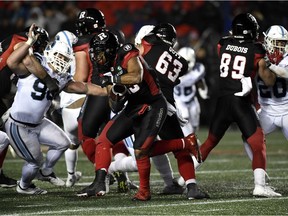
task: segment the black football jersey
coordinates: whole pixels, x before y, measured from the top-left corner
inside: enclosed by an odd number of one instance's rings
[[[141,83],[133,85],[127,86],[129,94],[128,97],[128,104],[131,105],[150,103],[160,96],[162,95],[158,82],[156,74],[154,70],[148,68],[144,61],[140,59],[143,67],[143,79]],[[128,62],[132,57],[139,56],[139,51],[132,43],[127,43],[122,46],[118,49],[114,69],[114,74],[121,75],[127,73],[127,66]]]
[[[170,46],[164,42],[160,38],[153,34],[149,34],[143,38],[142,43],[144,47],[144,52],[143,57],[147,64],[155,70],[158,78],[161,89],[164,95],[169,102],[173,104],[174,102],[173,90],[175,85],[179,84],[179,77],[187,73],[188,68],[188,64],[186,60],[181,56]]]
[[[218,50],[220,61],[220,89],[219,96],[222,96],[242,91],[242,85],[240,81],[242,77],[249,77],[253,80],[256,75],[257,71],[258,65],[259,60],[265,56],[265,51],[262,44],[255,42],[251,40],[242,42],[231,37],[224,37],[219,41],[218,46]]]

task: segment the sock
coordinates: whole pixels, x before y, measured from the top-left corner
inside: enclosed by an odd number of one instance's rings
[[[206,140],[200,147],[200,149],[202,156],[202,160],[205,161],[211,150],[218,144],[219,140],[219,139],[214,136],[214,135],[209,132],[208,138]]]
[[[254,171],[256,168],[260,168],[264,170],[266,169],[266,151],[265,138],[262,129],[258,127],[255,133],[247,139],[248,144],[249,143],[253,153],[252,168]]]
[[[65,152],[65,160],[67,172],[70,174],[70,173],[74,174],[76,170],[77,161],[78,157],[78,153],[77,150],[67,149]]]
[[[82,145],[82,149],[85,155],[86,155],[90,162],[95,163],[95,147],[96,149],[95,140],[91,138],[89,138],[88,137],[83,141]]]
[[[265,186],[265,172],[266,174],[265,170],[261,169],[262,168],[258,168],[253,171],[254,173],[254,184],[257,185]]]
[[[136,160],[138,169],[139,177],[139,190],[150,190],[150,171],[151,167],[150,160],[148,156],[144,156],[143,158],[139,159]]]
[[[185,146],[184,141],[183,139],[174,139],[170,140],[159,140],[154,142],[152,146],[150,155],[151,157],[159,155],[162,155],[169,152],[183,150],[184,146]]]
[[[165,155],[160,155],[153,157],[152,156],[152,160],[154,164],[156,169],[157,169],[165,184],[165,186],[170,186],[174,184],[173,181],[173,175],[172,168],[170,162],[170,161],[167,154],[163,154]]]

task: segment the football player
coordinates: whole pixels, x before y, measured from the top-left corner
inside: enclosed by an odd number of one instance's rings
[[[0,118],[8,110],[12,103],[14,98],[17,80],[17,76],[13,73],[7,65],[7,59],[12,52],[27,40],[27,35],[30,28],[27,28],[21,32],[12,35],[3,40],[0,44],[0,97]],[[12,187],[17,185],[17,181],[4,175],[2,168],[5,157],[8,149],[9,139],[5,133],[1,130],[0,136],[0,143],[3,149],[0,152],[0,187]],[[37,40],[33,46],[33,50],[39,52],[43,52],[43,50],[47,44],[49,39],[48,33],[42,28],[38,28],[34,31],[39,34]],[[37,76],[41,76],[41,74],[37,74],[37,71],[31,71]],[[57,88],[57,86],[50,82],[53,86],[50,85],[49,87]],[[4,121],[2,123],[1,129],[4,130]],[[49,78],[45,80],[49,81]]]
[[[168,109],[168,114],[161,129],[158,134],[161,140],[166,140],[184,138],[184,135],[181,126],[179,117],[177,114],[177,110],[174,97],[174,88],[180,81],[178,78],[188,73],[188,63],[183,57],[179,55],[173,47],[175,46],[177,34],[174,26],[169,23],[160,23],[153,28],[152,31],[142,38],[138,44],[136,41],[136,45],[139,50],[141,55],[150,67],[152,67],[156,72],[162,92],[167,101]],[[187,189],[187,199],[198,199],[209,198],[209,195],[199,190],[196,182],[195,171],[193,161],[188,151],[178,151],[173,153],[177,161],[180,175],[184,178]]]
[[[253,154],[252,167],[254,175],[254,182],[255,186],[253,192],[253,196],[268,197],[282,196],[270,187],[266,185],[265,179],[266,161],[266,151],[265,138],[252,103],[250,93],[252,88],[251,79],[253,80],[256,74],[261,78],[266,87],[270,87],[274,85],[277,76],[267,68],[265,60],[265,51],[260,43],[257,42],[259,26],[254,16],[249,13],[244,13],[236,16],[232,22],[232,31],[230,36],[224,37],[218,42],[218,52],[220,61],[219,76],[220,80],[219,87],[220,85],[219,95],[213,117],[209,129],[208,137],[200,148],[204,162],[212,149],[218,144],[228,128],[234,122],[237,124],[244,138],[252,149]]]
[[[104,15],[101,11],[95,8],[88,8],[81,11],[78,15],[76,22],[76,31],[78,38],[78,42],[72,46],[75,54],[76,64],[76,68],[74,78],[77,81],[91,82],[99,85],[99,79],[101,71],[105,71],[107,69],[105,65],[93,69],[91,60],[90,60],[88,51],[90,39],[97,33],[106,31],[106,23]],[[107,97],[95,96],[90,95],[86,97],[85,101],[81,109],[78,119],[78,135],[83,151],[89,160],[95,165],[95,139],[106,123],[110,120],[111,110],[109,106]],[[127,178],[124,173],[120,172],[115,175],[117,179],[118,185],[118,192],[127,192],[128,188]],[[130,154],[125,147],[123,142],[119,142],[113,152],[114,154],[121,152],[126,155]],[[82,194],[85,190],[89,190],[90,185],[78,192]]]
[[[51,104],[53,97],[46,84],[34,75],[30,73],[29,69],[40,70],[52,78],[57,80],[60,90],[64,90],[71,93],[94,94],[107,95],[106,90],[94,84],[73,81],[71,75],[66,71],[69,69],[73,56],[72,50],[66,43],[58,41],[54,41],[46,47],[41,63],[31,57],[33,54],[31,48],[36,41],[39,35],[34,33],[35,27],[35,23],[29,28],[28,40],[10,54],[7,60],[7,64],[12,71],[19,76],[16,93],[5,128],[11,144],[18,156],[26,161],[22,169],[22,175],[19,183],[16,189],[18,193],[25,194],[46,194],[47,191],[36,187],[32,182],[38,173],[38,179],[49,182],[55,185],[61,186],[66,183],[57,177],[53,171],[54,165],[70,145],[71,141],[62,129],[43,116]],[[48,145],[48,148],[46,159],[43,165],[43,157],[40,144]]]
[[[265,135],[267,135],[279,128],[282,130],[284,136],[288,140],[288,92],[287,88],[288,84],[288,72],[287,68],[288,64],[288,56],[286,48],[288,41],[288,32],[283,26],[279,25],[272,25],[264,34],[264,46],[266,50],[266,54],[268,59],[269,69],[278,75],[276,79],[275,84],[271,87],[266,86],[262,79],[259,77],[257,78],[258,92],[258,101],[260,106],[257,111],[259,116],[259,120],[262,128]],[[250,147],[246,141],[245,143],[245,149],[249,157],[252,161],[253,155]],[[264,196],[269,196],[269,193],[262,190]]]
[[[121,110],[124,105],[124,109],[116,114],[105,126],[98,138],[96,142],[96,155],[95,159],[96,165],[96,176],[89,190],[82,193],[78,193],[78,196],[102,196],[106,194],[105,179],[109,167],[111,162],[111,147],[116,143],[133,134],[136,138],[133,144],[138,170],[140,183],[138,192],[135,195],[132,200],[136,200],[145,201],[150,200],[151,196],[149,179],[150,177],[150,157],[166,153],[172,151],[188,151],[194,154],[198,158],[200,157],[196,138],[194,133],[183,139],[177,139],[153,142],[155,139],[166,117],[167,111],[167,104],[158,84],[156,75],[154,71],[143,63],[139,57],[139,52],[133,44],[127,43],[120,47],[116,36],[110,32],[102,32],[95,35],[90,43],[90,58],[94,62],[94,66],[101,65],[110,70],[101,72],[111,72],[110,69],[113,65],[112,76],[103,75],[100,80],[101,86],[105,87],[108,86],[109,94],[109,103],[112,110]],[[126,99],[128,103],[125,105]]]

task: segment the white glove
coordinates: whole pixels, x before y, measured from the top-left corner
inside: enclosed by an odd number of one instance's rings
[[[34,22],[30,27],[29,29],[28,36],[28,41],[27,39],[26,44],[30,45],[28,46],[33,46],[33,45],[37,40],[39,36],[39,33],[37,34],[36,35],[34,31],[37,27]]]
[[[181,127],[184,127],[188,122],[188,120],[184,118],[183,117],[180,109],[176,108],[176,114],[178,118],[178,120],[180,124]]]
[[[240,92],[235,93],[234,95],[237,96],[245,96],[249,94],[251,92],[252,88],[252,84],[251,77],[244,77],[241,79],[242,87],[242,91]]]

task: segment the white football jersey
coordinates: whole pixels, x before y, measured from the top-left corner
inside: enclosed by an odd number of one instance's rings
[[[269,87],[265,86],[263,81],[262,80],[258,78],[257,80],[258,90],[258,100],[262,110],[265,110],[265,112],[271,114],[269,115],[280,116],[286,114],[288,114],[288,79],[277,77],[276,81],[273,87]],[[279,66],[288,69],[288,55],[287,53],[278,65]]]
[[[45,113],[49,108],[52,101],[52,97],[48,88],[34,75],[32,74],[27,77],[23,78],[19,78],[17,85],[17,91],[11,109],[10,114],[14,120],[19,121],[24,123],[39,124],[43,118]],[[72,80],[72,76],[68,73],[59,75],[53,72],[47,63],[45,58],[43,56],[41,60],[42,65],[50,76],[58,81],[58,85],[61,90]]]
[[[195,96],[197,90],[195,84],[205,76],[205,68],[203,64],[201,63],[195,63],[195,66],[192,68],[193,69],[183,76],[180,77],[180,84],[174,87],[174,96],[175,100],[179,100],[185,103],[190,103]]]

